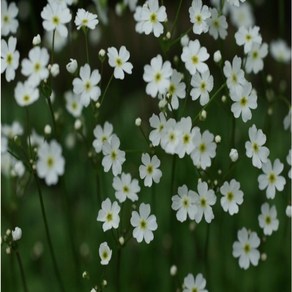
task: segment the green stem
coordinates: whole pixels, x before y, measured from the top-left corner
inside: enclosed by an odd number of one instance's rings
[[[100,106],[101,106],[104,100],[106,94],[108,90],[110,84],[114,76],[114,74],[112,74],[107,84],[103,94],[101,98]]]
[[[121,286],[120,279],[121,279],[120,275],[121,259],[121,254],[122,248],[118,248],[117,255],[117,290],[115,291],[120,292],[121,290]]]
[[[182,2],[182,0],[180,0],[178,8],[176,14],[175,18],[171,31],[171,36],[173,33],[175,28],[178,18],[181,8]]]
[[[173,155],[172,158],[171,176],[171,185],[170,194],[173,195],[175,191],[174,186],[175,188],[175,178],[174,180],[175,176],[176,162],[176,155]]]
[[[208,263],[208,249],[210,233],[210,225],[211,224],[207,223],[206,239],[205,243],[204,254],[204,260],[205,272],[207,281],[209,280],[208,275],[209,266]]]
[[[51,56],[51,64],[55,63],[54,62],[54,52],[55,38],[55,31],[57,30],[53,30],[52,41]]]
[[[41,208],[42,215],[45,227],[46,235],[49,246],[49,248],[51,256],[53,263],[54,271],[59,285],[60,291],[64,292],[65,290],[63,284],[57,264],[54,251],[52,242],[49,230],[46,214],[44,205],[42,193],[39,180],[36,174],[37,173],[34,173],[34,177],[36,182]]]
[[[21,275],[22,282],[23,286],[23,290],[26,292],[28,292],[27,283],[26,285],[26,280],[23,267],[21,258],[20,254],[18,250],[16,250],[16,255],[20,271]]]
[[[212,96],[209,101],[201,110],[195,117],[192,122],[194,123],[199,117],[201,112],[207,108],[211,103],[216,96],[223,90],[226,85],[226,83],[223,83],[220,87]]]
[[[56,122],[54,114],[51,100],[50,96],[45,97],[47,98],[47,100],[49,107],[50,112],[52,120],[54,133],[56,134]]]
[[[88,65],[89,63],[89,55],[88,42],[88,38],[87,29],[84,29],[85,42],[86,48],[86,58]]]

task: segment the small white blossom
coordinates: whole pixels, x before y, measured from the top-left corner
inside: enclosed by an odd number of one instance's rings
[[[150,205],[148,204],[141,203],[139,207],[139,213],[136,211],[132,211],[131,221],[130,219],[131,224],[134,228],[133,233],[133,237],[136,238],[137,242],[143,242],[143,238],[148,245],[154,238],[153,231],[154,231],[158,228],[155,215],[150,215],[151,210],[150,209]]]
[[[230,11],[231,22],[235,27],[240,28],[241,26],[248,27],[246,28],[254,26],[255,20],[253,13],[253,8],[249,2],[244,2],[243,4],[238,7],[233,6],[229,7],[231,8]]]
[[[290,205],[289,204],[286,208],[285,212],[287,217],[291,218],[292,216],[292,206]]]
[[[96,220],[100,222],[104,222],[102,227],[104,232],[105,231],[106,231],[113,228],[116,229],[119,227],[120,219],[119,215],[120,209],[120,207],[116,201],[112,203],[108,197],[107,199],[103,201],[101,205],[101,209],[99,210],[98,215]]]
[[[261,29],[257,26],[251,27],[247,29],[246,27],[242,26],[242,28],[241,26],[237,32],[236,31],[235,37],[237,45],[242,46],[244,46],[244,53],[246,54],[250,52],[252,48],[253,45],[256,44],[260,45],[262,42],[262,38],[259,32],[259,29]]]
[[[211,9],[211,18],[208,19],[207,22],[209,26],[209,34],[216,40],[217,40],[219,36],[221,39],[225,39],[227,35],[227,32],[228,24],[224,15],[219,15],[217,10],[218,9],[215,8]]]
[[[274,41],[272,41],[270,45],[270,52],[272,57],[277,61],[283,63],[289,63],[291,59],[291,49],[284,40],[280,39]]]
[[[100,244],[99,250],[99,254],[101,261],[99,262],[103,265],[108,265],[108,264],[110,260],[112,255],[112,251],[109,247],[107,242],[104,242]],[[90,290],[93,291],[91,290],[96,291],[95,289]]]
[[[266,235],[271,235],[273,232],[278,230],[279,225],[279,221],[277,218],[277,211],[275,206],[274,205],[270,207],[268,203],[264,203],[261,207],[261,213],[258,217],[259,226],[263,229],[263,233]]]
[[[82,8],[79,8],[76,15],[74,22],[77,27],[77,30],[80,30],[80,28],[88,28],[92,30],[95,29],[96,26],[99,22],[98,18],[97,20],[97,15],[89,12]]]
[[[259,261],[260,255],[260,254],[257,248],[258,248],[260,244],[260,240],[258,236],[255,232],[248,232],[246,228],[242,228],[242,229],[238,231],[237,235],[238,237],[238,241],[234,242],[233,245],[233,251],[232,253],[235,258],[239,258],[239,266],[245,270],[249,268],[250,264],[257,266]]]
[[[103,147],[106,142],[110,142],[113,132],[113,125],[106,121],[103,127],[103,128],[99,125],[96,126],[93,133],[94,133],[95,139],[92,144],[95,149],[96,153],[100,153],[101,152]]]
[[[83,105],[81,104],[80,97],[72,92],[73,91],[66,91],[64,95],[66,102],[66,108],[69,113],[75,117],[80,117],[81,113],[82,113]]]
[[[149,137],[149,138],[153,146],[155,146],[159,145],[163,136],[166,123],[166,119],[163,113],[160,112],[158,116],[154,114],[153,113],[149,120],[150,126],[154,129],[150,132]]]
[[[139,166],[139,170],[140,178],[145,180],[144,181],[144,185],[148,187],[151,187],[154,180],[155,183],[159,183],[161,178],[162,174],[161,170],[159,169],[160,163],[160,161],[156,155],[155,154],[152,158],[148,153],[143,153],[141,159],[141,160],[143,164]]]
[[[33,103],[37,100],[39,99],[39,89],[32,86],[27,81],[23,83],[19,82],[17,84],[14,91],[15,99],[18,105],[21,106],[27,106]]]
[[[16,19],[19,10],[14,2],[12,2],[8,5],[6,0],[2,0],[1,3],[1,35],[6,36],[10,34],[11,33],[16,33],[19,24],[17,19]]]
[[[14,227],[16,228],[11,232],[13,241],[17,241],[21,239],[22,235],[22,229],[18,227]]]
[[[194,278],[195,277],[191,274],[189,274],[184,278],[183,287],[183,292],[195,292],[193,291],[200,292],[207,292],[209,291],[205,289],[206,285],[206,281],[202,274],[200,273]]]
[[[232,162],[234,162],[238,160],[238,155],[239,157],[237,149],[232,148],[230,151],[229,156]]]
[[[260,45],[258,44],[253,44],[253,45],[249,53],[248,54],[245,67],[247,73],[253,72],[253,73],[257,74],[258,72],[263,70],[264,66],[264,64],[263,59],[267,56],[268,52],[268,47],[266,43],[264,43]]]

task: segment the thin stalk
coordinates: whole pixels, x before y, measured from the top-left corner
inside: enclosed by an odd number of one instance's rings
[[[84,29],[85,42],[86,48],[86,58],[88,65],[89,63],[89,55],[88,42],[88,38],[87,29]]]
[[[54,133],[56,134],[56,122],[53,110],[52,103],[50,97],[50,96],[45,97],[47,98],[47,100],[49,107],[50,112],[52,120]]]
[[[118,248],[117,255],[117,292],[120,292],[121,290],[121,286],[120,279],[121,279],[120,275],[121,269],[120,270],[121,264],[121,254],[122,248]]]
[[[170,183],[171,187],[170,192],[171,195],[174,194],[175,179],[173,178],[175,178],[176,162],[176,155],[173,155],[172,158],[171,174],[171,185]]]
[[[26,285],[26,280],[25,276],[22,262],[20,254],[18,250],[14,251],[16,252],[17,261],[18,263],[21,275],[22,282],[23,286],[23,290],[26,292],[28,292],[27,283]]]
[[[201,112],[206,109],[216,96],[223,90],[226,85],[226,83],[223,83],[220,87],[212,96],[209,101],[201,110],[195,117],[193,120],[193,124],[199,117]]]
[[[41,208],[42,215],[45,227],[46,235],[49,246],[49,248],[51,256],[53,263],[54,270],[58,283],[60,290],[60,291],[64,292],[65,291],[61,277],[56,260],[52,242],[49,230],[46,214],[44,205],[42,193],[40,185],[39,180],[36,174],[34,172],[34,177],[36,182]]]
[[[173,33],[175,28],[178,18],[181,8],[182,2],[182,0],[180,0],[178,8],[176,14],[175,18],[171,31],[171,36]]]
[[[51,56],[51,64],[55,63],[54,62],[54,52],[55,38],[55,32],[56,30],[55,29],[53,30],[52,41]]]
[[[101,98],[100,106],[101,105],[102,105],[104,99],[110,84],[113,78],[114,74],[112,74],[107,84],[103,94]]]
[[[208,278],[209,267],[208,262],[208,249],[210,233],[210,224],[207,223],[206,239],[205,243],[204,254],[204,263],[205,269],[206,279]],[[208,282],[209,280],[209,279],[207,280]]]
[[[141,126],[139,126],[139,128],[148,146],[150,147],[150,145],[148,139]]]

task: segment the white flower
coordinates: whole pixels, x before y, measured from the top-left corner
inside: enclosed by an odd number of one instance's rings
[[[238,239],[239,241],[234,242],[233,245],[233,251],[232,253],[235,258],[239,257],[239,266],[245,270],[249,268],[250,264],[257,266],[259,261],[260,255],[259,251],[256,249],[258,248],[260,244],[260,240],[258,236],[255,232],[248,232],[246,228],[242,228],[242,229],[238,231],[237,236],[238,234]]]
[[[133,202],[138,200],[138,195],[137,195],[140,191],[140,187],[137,179],[132,179],[130,174],[128,174],[122,173],[120,177],[118,176],[114,177],[113,182],[113,187],[115,190],[115,195],[117,199],[118,199],[120,203],[124,202],[127,198],[131,200]]]
[[[208,31],[208,27],[207,20],[210,18],[211,14],[209,10],[208,6],[202,4],[202,0],[192,0],[192,5],[189,9],[189,15],[191,23],[193,23],[193,31],[195,34],[199,34],[204,33]]]
[[[64,95],[66,102],[66,108],[69,113],[75,117],[80,117],[81,113],[82,113],[83,105],[81,104],[80,97],[72,92],[73,91],[66,91]]]
[[[259,32],[259,27],[257,26],[252,27],[248,28],[241,26],[237,32],[235,33],[235,37],[237,45],[242,46],[244,46],[244,52],[245,54],[250,52],[252,48],[253,44],[258,44],[259,46],[262,42],[262,38]]]
[[[6,0],[2,0],[1,3],[1,35],[6,36],[10,34],[11,33],[16,33],[19,24],[18,23],[18,19],[17,21],[16,17],[18,14],[18,9],[15,3],[13,2],[12,2],[8,5]]]
[[[16,241],[21,239],[22,235],[22,229],[18,227],[15,227],[14,231],[13,229],[11,233],[12,233],[12,237],[13,241]]]
[[[271,235],[273,232],[278,230],[279,225],[279,221],[277,218],[277,211],[275,206],[270,207],[268,203],[264,203],[261,207],[261,213],[258,217],[259,225],[263,230],[263,233],[266,235]]]
[[[144,181],[144,185],[148,187],[151,187],[154,180],[155,183],[159,183],[162,173],[160,169],[159,170],[160,162],[160,161],[156,155],[154,155],[151,159],[149,154],[147,153],[143,153],[141,159],[143,164],[139,166],[139,170],[140,178],[145,180]]]
[[[207,130],[202,134],[200,133],[200,129],[198,128],[194,128],[193,143],[195,147],[191,154],[192,162],[193,160],[194,165],[203,169],[205,169],[210,166],[211,166],[211,158],[214,158],[216,154],[216,149],[217,145],[214,141],[214,135]]]
[[[113,228],[116,229],[119,227],[120,219],[119,215],[120,209],[120,207],[116,201],[112,203],[108,197],[107,199],[103,201],[101,205],[101,209],[99,210],[98,215],[96,220],[100,222],[104,222],[102,227],[104,232],[105,231],[106,231]]]
[[[268,47],[266,43],[264,43],[260,45],[258,44],[253,44],[253,45],[249,53],[248,54],[245,67],[246,68],[246,72],[248,73],[252,72],[256,74],[260,71],[263,70],[264,65],[263,60],[267,55],[268,53]]]
[[[178,187],[178,194],[173,196],[172,199],[172,204],[171,208],[176,211],[176,217],[178,221],[182,222],[186,221],[188,216],[191,220],[195,220],[195,214],[197,211],[197,207],[195,203],[195,192],[188,190],[186,185],[182,185],[184,186]]]
[[[104,171],[107,172],[112,168],[112,172],[114,176],[116,176],[122,172],[122,166],[125,161],[125,152],[120,150],[119,148],[120,144],[120,141],[118,137],[114,134],[111,138],[109,142],[105,142],[102,149],[104,157],[103,156],[102,164],[104,168]]]
[[[281,191],[283,191],[286,181],[284,177],[279,175],[283,170],[284,166],[280,161],[279,159],[276,159],[272,165],[271,161],[269,160],[265,163],[262,165],[262,169],[263,173],[258,177],[259,189],[262,190],[266,189],[266,195],[268,199],[273,199],[275,196],[276,190]]]
[[[196,276],[195,280],[194,277],[192,274],[188,274],[184,279],[183,286],[183,292],[207,292],[209,291],[205,289],[206,285],[206,281],[202,274],[200,273]]]
[[[154,129],[150,132],[149,137],[149,138],[153,146],[155,146],[159,145],[163,135],[166,123],[166,119],[163,113],[161,111],[158,116],[154,114],[153,113],[149,120],[150,126]]]
[[[199,194],[195,193],[195,202],[197,207],[197,211],[195,214],[195,220],[197,223],[201,222],[203,215],[207,223],[210,223],[214,218],[214,214],[211,206],[215,204],[216,202],[216,197],[214,192],[211,188],[210,191],[206,182],[199,181],[197,187],[198,193]]]
[[[238,205],[241,205],[243,202],[243,193],[240,189],[240,183],[238,182],[234,179],[233,179],[229,182],[231,183],[226,182],[221,186],[220,191],[223,196],[221,199],[221,205],[224,211],[229,213],[231,215],[238,213],[239,209]]]
[[[217,40],[219,36],[221,39],[225,39],[227,35],[227,32],[228,24],[224,15],[219,15],[217,10],[216,8],[212,8],[211,11],[211,19],[210,17],[207,21],[208,26],[209,24],[209,34],[216,40]]]
[[[141,203],[139,207],[139,213],[136,211],[132,211],[132,215],[130,220],[131,224],[134,228],[133,233],[133,237],[136,238],[137,242],[143,242],[143,238],[148,245],[154,238],[153,231],[154,231],[158,228],[155,215],[150,215],[151,210],[150,209],[150,205],[148,204]]]
[[[247,157],[252,158],[252,165],[260,169],[261,167],[262,169],[262,163],[266,163],[268,161],[268,157],[270,152],[268,148],[262,145],[264,145],[266,141],[266,136],[261,129],[258,130],[254,124],[249,129],[249,137],[250,141],[245,142],[246,153]]]
[[[78,63],[77,63],[76,59],[74,59],[70,58],[70,62],[66,65],[66,68],[69,73],[74,74],[76,71],[78,67]]]
[[[271,55],[276,61],[284,63],[289,63],[291,59],[291,49],[284,40],[280,39],[274,41],[272,41],[270,45],[270,51]]]
[[[237,56],[233,57],[232,65],[232,67],[230,61],[225,61],[223,70],[224,74],[227,79],[227,87],[231,90],[239,91],[241,86],[246,83],[246,81],[244,77],[244,72],[241,68],[242,59]]]
[[[103,128],[99,125],[96,126],[93,132],[96,139],[92,142],[94,143],[92,144],[95,149],[96,153],[100,153],[101,152],[103,147],[106,142],[110,142],[111,137],[113,133],[113,125],[106,121]]]
[[[19,65],[19,53],[16,49],[16,47],[17,39],[13,37],[9,37],[8,42],[8,44],[3,38],[1,41],[1,74],[5,71],[5,77],[7,82],[14,80],[15,76],[15,72]]]
[[[230,97],[234,102],[231,107],[231,111],[233,112],[235,118],[237,118],[241,115],[243,122],[246,122],[252,118],[251,108],[252,109],[256,109],[257,107],[257,97],[256,93],[252,88],[251,82],[247,82],[237,90],[231,90],[230,93]]]
[[[170,80],[172,73],[171,63],[169,61],[163,62],[161,55],[158,55],[150,60],[150,65],[145,65],[144,68],[144,72],[143,77],[144,81],[148,83],[146,87],[146,93],[154,97],[159,93],[162,94],[166,93],[170,85]]]
[[[27,106],[35,102],[39,97],[39,92],[38,88],[31,86],[27,81],[23,83],[19,82],[18,82],[15,88],[15,89],[14,93],[16,101],[19,106]]]
[[[1,131],[4,136],[10,138],[8,139],[12,139],[16,136],[19,136],[23,134],[23,129],[22,125],[18,122],[16,121],[12,121],[14,122],[10,125],[2,124]]]
[[[22,67],[21,72],[23,75],[28,77],[28,82],[33,86],[38,86],[42,80],[44,80],[48,78],[49,74],[47,67],[49,60],[49,56],[48,52],[46,48],[34,47],[29,52],[29,59],[23,59],[21,65]]]
[[[104,242],[100,244],[99,250],[99,254],[101,261],[99,262],[103,265],[108,265],[108,264],[110,260],[112,255],[112,251],[109,247],[107,242]],[[91,289],[95,291],[97,290],[93,289]]]
[[[79,8],[76,15],[75,20],[74,22],[77,27],[77,31],[78,30],[82,27],[83,28],[88,28],[92,30],[95,29],[96,26],[99,22],[98,18],[97,20],[97,15],[89,12],[82,8],[81,9]]]
[[[73,81],[73,92],[78,95],[81,95],[81,102],[83,106],[87,107],[89,104],[91,98],[94,102],[98,100],[101,94],[101,90],[100,89],[97,85],[100,81],[101,80],[101,76],[98,70],[99,69],[96,69],[91,72],[90,65],[86,64],[80,68],[80,78],[75,78]]]
[[[129,74],[132,74],[133,65],[129,62],[128,61],[130,57],[130,53],[129,52],[124,45],[122,48],[121,46],[118,52],[117,49],[113,47],[108,48],[107,52],[109,65],[114,68],[114,77],[117,79],[124,79],[125,75],[124,71],[125,72]]]
[[[160,7],[159,6],[158,0],[147,0],[143,6],[144,7],[137,7],[136,11],[134,15],[135,20],[138,22],[136,26],[136,31],[139,33],[144,33],[148,36],[152,31],[154,35],[153,36],[158,37],[163,33],[164,29],[162,23],[166,21],[167,19],[166,9],[164,5]]]
[[[206,105],[209,101],[209,93],[213,88],[214,83],[214,79],[209,70],[207,70],[201,74],[197,72],[196,73],[196,74],[192,76],[191,83],[192,87],[193,87],[190,93],[192,100],[197,100],[200,96],[200,103],[202,106]]]
[[[190,41],[187,46],[183,47],[183,51],[181,55],[181,59],[185,64],[186,69],[190,72],[191,75],[194,75],[198,70],[201,74],[202,73],[208,70],[208,66],[204,62],[208,59],[210,55],[208,53],[206,48],[205,47],[201,47],[200,42],[197,40],[193,41]]]
[[[183,78],[183,74],[182,74],[175,69],[174,69],[171,76],[170,83],[167,94],[169,95],[170,102],[171,106],[170,109],[178,109],[179,105],[179,103],[178,99],[184,99],[186,96],[186,86],[184,82],[181,82],[182,78]]]
[[[171,118],[172,119],[167,120],[167,124],[166,122],[161,142],[161,146],[165,151],[167,153],[174,154],[176,151],[178,144],[180,140],[180,134],[181,134],[177,126],[177,124],[175,120]]]
[[[230,3],[232,5],[239,7],[241,1],[242,3],[246,1],[247,0],[240,0],[240,3],[239,1],[239,0],[227,0],[229,4]]]
[[[44,178],[47,185],[55,185],[58,181],[58,177],[64,174],[65,161],[62,155],[62,149],[60,145],[54,140],[49,143],[45,142],[39,146],[38,151],[38,160],[36,164],[36,169],[37,173],[40,178]]]
[[[59,33],[62,37],[66,38],[68,34],[68,30],[65,25],[66,23],[70,22],[70,21],[72,17],[69,9],[63,4],[61,4],[55,1],[49,1],[49,2],[43,9],[41,13],[41,16],[43,20],[42,24],[44,29],[47,31],[51,31],[55,30],[59,32]]]

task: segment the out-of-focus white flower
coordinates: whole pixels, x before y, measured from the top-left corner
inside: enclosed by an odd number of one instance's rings
[[[280,39],[278,40],[272,41],[270,45],[270,52],[272,56],[276,61],[284,63],[289,63],[291,59],[291,49],[284,40]]]
[[[83,106],[80,101],[80,97],[72,92],[73,91],[66,91],[64,95],[66,102],[66,108],[69,113],[75,117],[80,117],[80,116],[82,112]]]
[[[267,56],[268,52],[268,47],[266,43],[264,43],[260,45],[258,44],[254,44],[248,54],[245,67],[247,73],[248,73],[252,72],[256,74],[264,68],[264,64],[263,59]]]
[[[18,227],[14,227],[16,228],[11,232],[13,241],[17,241],[21,239],[22,235],[22,229]]]
[[[99,250],[99,254],[101,261],[100,263],[103,265],[108,265],[108,264],[110,260],[112,255],[112,251],[109,247],[107,243],[108,242],[104,242],[100,244]],[[97,290],[93,289],[91,289],[95,291]]]
[[[12,2],[8,5],[6,0],[2,0],[1,3],[1,35],[6,36],[10,34],[11,33],[16,33],[19,24],[17,19],[16,18],[18,14],[18,9],[15,3],[13,2]]]
[[[15,88],[14,93],[15,99],[18,105],[21,106],[27,106],[33,103],[38,100],[39,96],[39,91],[37,87],[31,86],[31,84],[26,81],[25,83],[18,82]]]
[[[238,153],[237,149],[232,148],[230,151],[229,156],[232,162],[234,162],[238,160]]]
[[[277,218],[277,211],[275,206],[274,205],[270,207],[268,203],[264,203],[261,207],[261,214],[258,216],[259,226],[262,228],[265,235],[271,235],[273,232],[278,230],[279,225],[279,221]]]
[[[219,36],[221,39],[225,39],[227,35],[227,32],[228,24],[224,15],[219,15],[217,10],[218,9],[215,8],[211,9],[211,18],[208,19],[207,22],[209,26],[209,34],[216,40],[217,40]]]

